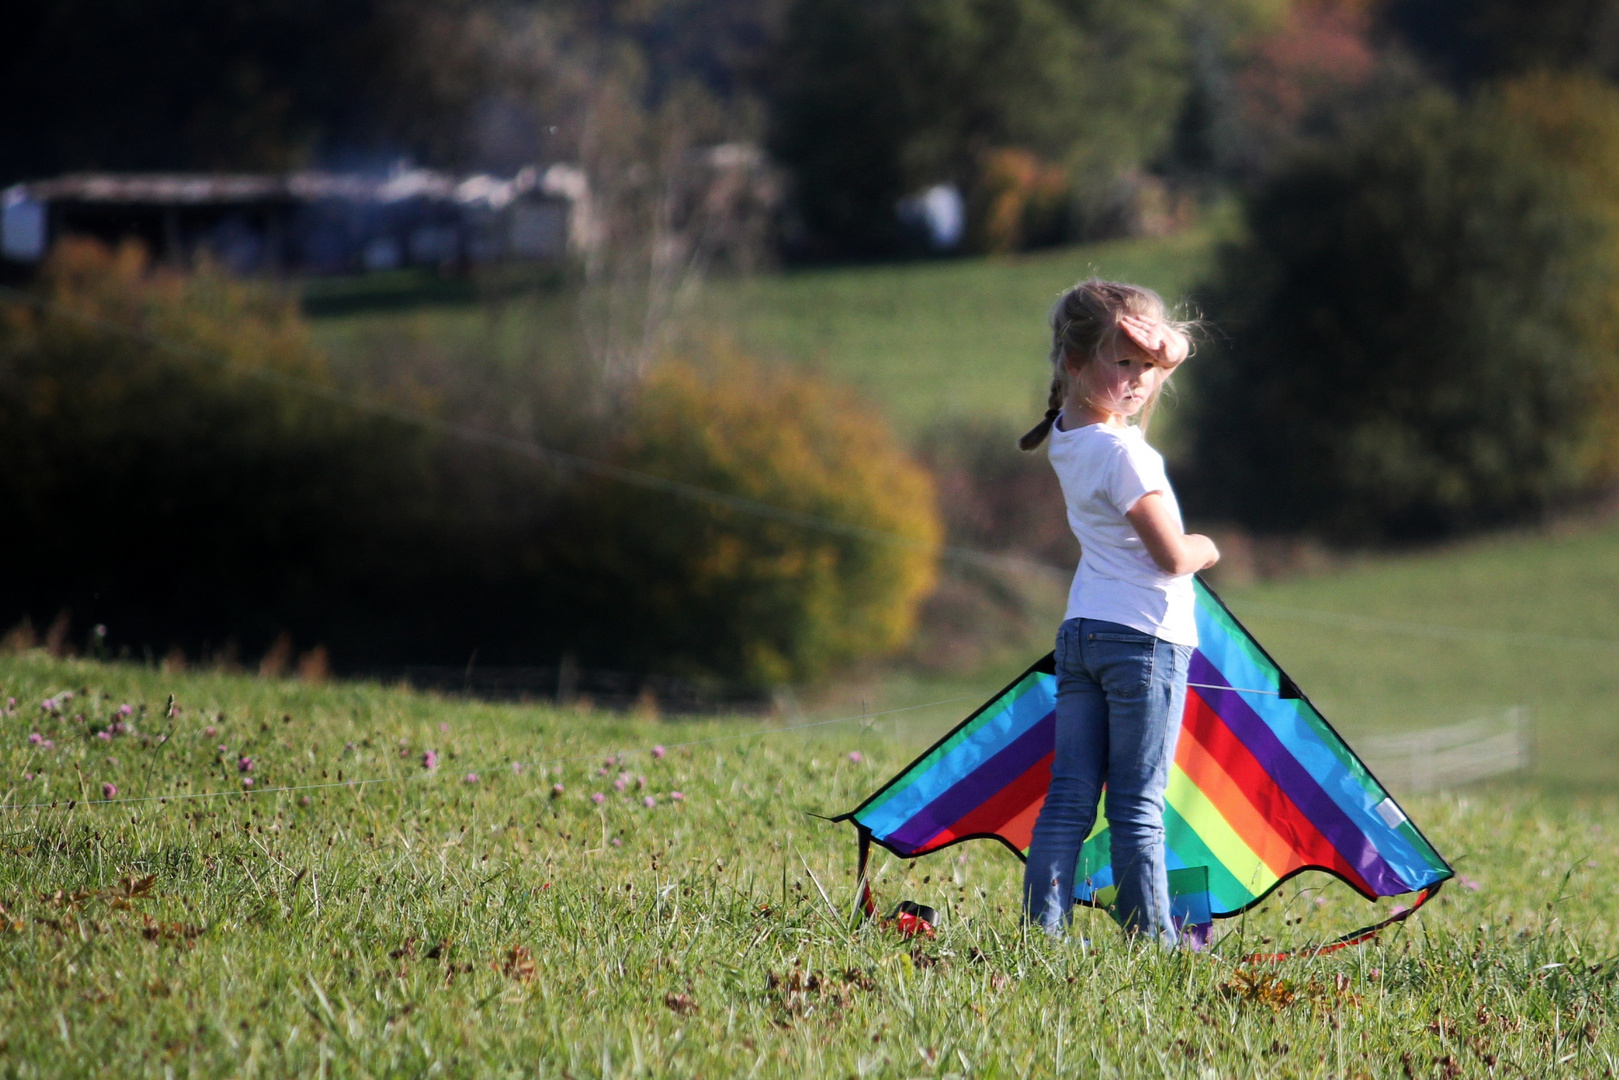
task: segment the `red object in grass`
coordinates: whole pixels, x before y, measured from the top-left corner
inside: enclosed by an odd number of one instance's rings
[[[899,902],[885,921],[904,937],[924,936],[931,937],[937,936],[935,927],[938,920],[937,910],[908,900]]]

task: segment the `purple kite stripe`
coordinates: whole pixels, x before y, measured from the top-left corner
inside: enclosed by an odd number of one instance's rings
[[[1222,685],[1226,692],[1201,690],[1198,694],[1256,758],[1258,762],[1342,856],[1379,895],[1398,895],[1412,889],[1392,868],[1366,836],[1248,704],[1231,687],[1221,672],[1199,651],[1192,655],[1189,681]],[[1221,693],[1218,705],[1209,699],[1211,693]]]
[[[1006,746],[924,806],[906,822],[883,839],[905,853],[915,851],[1011,783],[1052,750],[1055,744],[1055,711],[1049,713]]]

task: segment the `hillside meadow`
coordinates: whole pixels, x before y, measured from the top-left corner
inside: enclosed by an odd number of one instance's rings
[[[1026,426],[1044,408],[1049,340],[1045,314],[1059,291],[1081,278],[1094,275],[1143,283],[1178,303],[1208,270],[1214,243],[1230,229],[1218,216],[1211,224],[1162,237],[1109,241],[1016,256],[978,257],[884,265],[802,269],[744,277],[715,277],[684,313],[681,348],[705,348],[724,341],[767,360],[806,365],[848,385],[878,406],[902,434],[912,436],[942,422],[967,418]],[[561,281],[541,277],[479,281],[445,281],[404,272],[361,279],[314,280],[305,285],[305,304],[318,339],[340,362],[365,367],[405,352],[436,354],[494,368],[527,364],[578,349],[578,310]]]
[[[910,864],[879,855],[874,866],[880,903],[913,897],[943,910],[938,937],[910,940],[881,925],[853,922],[853,831],[820,818],[848,809],[995,686],[945,688],[906,713],[808,714],[799,727],[765,716],[688,721],[453,700],[368,684],[323,685],[52,658],[36,651],[0,658],[0,767],[5,773],[0,950],[9,978],[0,993],[0,1069],[8,1076],[332,1075],[753,1076],[1176,1076],[1339,1077],[1608,1075],[1619,1061],[1619,828],[1614,797],[1502,784],[1404,801],[1462,876],[1410,922],[1352,950],[1272,964],[1243,963],[1251,950],[1304,947],[1370,921],[1379,911],[1324,875],[1295,879],[1201,954],[1148,950],[1124,940],[1103,916],[1081,911],[1074,927],[1089,943],[1030,937],[1015,915],[1019,862],[996,844],[971,843]],[[1379,615],[1442,618],[1433,594],[1411,594],[1433,571],[1399,561],[1265,592],[1266,602],[1322,605],[1339,596]],[[1333,664],[1335,630],[1316,622],[1266,638],[1323,707],[1380,691]],[[1480,565],[1522,569],[1533,561],[1505,540],[1464,553]],[[1574,555],[1611,550],[1612,530],[1566,540]],[[1493,655],[1469,666],[1481,700],[1494,685]],[[1547,581],[1563,552],[1555,539],[1539,548]],[[1547,615],[1524,632],[1572,629]],[[1602,738],[1601,717],[1588,715],[1584,736]]]

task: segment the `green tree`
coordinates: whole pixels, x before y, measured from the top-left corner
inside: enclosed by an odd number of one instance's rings
[[[890,253],[903,243],[893,209],[900,196],[928,184],[951,181],[970,189],[986,153],[1005,147],[1019,147],[1066,168],[1083,197],[1099,203],[1122,173],[1140,165],[1166,144],[1185,84],[1181,4],[1168,0],[797,0],[787,13],[772,96],[772,149],[794,174],[796,200],[811,242],[827,253],[863,255]]]
[[[1199,509],[1267,529],[1309,529],[1344,539],[1429,537],[1539,513],[1603,481],[1604,392],[1615,376],[1614,248],[1609,217],[1578,180],[1540,154],[1526,126],[1507,117],[1492,98],[1466,106],[1435,92],[1367,123],[1342,141],[1303,152],[1256,190],[1247,203],[1247,238],[1223,251],[1207,308],[1228,339],[1194,364],[1194,495]]]

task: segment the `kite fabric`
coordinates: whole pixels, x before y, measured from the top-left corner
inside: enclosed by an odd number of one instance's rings
[[[1211,590],[1196,580],[1196,621],[1201,643],[1191,656],[1185,712],[1165,799],[1165,842],[1173,918],[1197,939],[1205,939],[1211,919],[1237,915],[1258,903],[1283,882],[1304,870],[1325,870],[1370,899],[1419,892],[1409,910],[1338,940],[1335,946],[1358,941],[1421,906],[1454,872],[1369,770]],[[863,903],[871,909],[863,869],[870,842],[910,859],[968,839],[996,838],[1024,858],[1049,785],[1055,742],[1055,663],[1048,654],[852,811],[841,816],[860,830]],[[1107,908],[1115,891],[1104,812],[1082,847],[1074,888],[1077,902]]]

